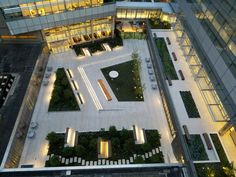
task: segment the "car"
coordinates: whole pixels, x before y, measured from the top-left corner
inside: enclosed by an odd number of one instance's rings
[[[149,75],[153,75],[153,70],[152,69],[148,69],[148,73]]]
[[[151,69],[152,68],[152,64],[151,63],[147,63],[147,68]]]
[[[149,77],[150,81],[155,81],[155,79],[153,75],[150,75]]]
[[[157,84],[151,84],[152,89],[155,90],[157,89]]]

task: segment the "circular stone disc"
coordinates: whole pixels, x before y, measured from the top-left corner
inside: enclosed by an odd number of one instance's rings
[[[116,78],[120,75],[119,74],[118,72],[113,70],[114,71],[110,71],[109,73],[109,76],[112,78]]]

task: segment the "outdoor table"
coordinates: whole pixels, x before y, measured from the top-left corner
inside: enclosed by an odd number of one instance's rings
[[[38,125],[38,123],[36,122],[31,122],[30,127],[32,128],[36,128]]]
[[[27,138],[28,137],[29,138],[33,138],[35,135],[35,131],[29,131],[28,134]]]

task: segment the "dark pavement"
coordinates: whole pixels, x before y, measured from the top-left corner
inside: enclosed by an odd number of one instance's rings
[[[9,97],[5,105],[1,108],[0,113],[0,141],[1,139],[0,148],[0,161],[2,161],[9,140],[19,111],[26,91],[34,66],[36,62],[37,58],[41,51],[41,44],[0,44],[0,73],[16,73],[20,75],[19,83],[17,84],[13,95]]]

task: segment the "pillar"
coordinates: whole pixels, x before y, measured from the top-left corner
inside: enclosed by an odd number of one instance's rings
[[[219,135],[222,136],[231,128],[232,128],[233,125],[229,122],[227,122],[219,131]]]

